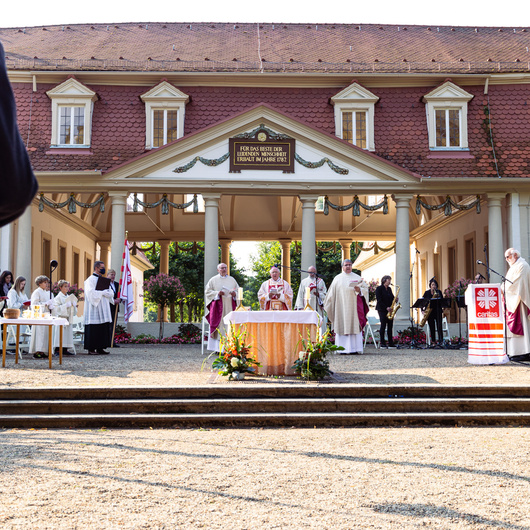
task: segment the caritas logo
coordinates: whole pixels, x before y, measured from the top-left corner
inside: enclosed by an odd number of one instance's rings
[[[499,287],[489,287],[487,288],[477,288],[475,291],[475,309],[477,318],[500,318],[500,291]]]

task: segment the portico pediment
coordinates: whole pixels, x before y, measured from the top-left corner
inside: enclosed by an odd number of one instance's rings
[[[112,181],[114,190],[120,182],[130,187],[134,183],[134,187],[145,188],[165,186],[192,187],[199,192],[215,187],[218,191],[251,188],[273,186],[278,189],[298,191],[309,188],[319,191],[319,189],[342,188],[346,189],[382,185],[417,183],[420,177],[371,153],[362,150],[340,139],[321,132],[307,124],[291,118],[266,105],[261,105],[194,134],[186,136],[174,142],[138,158],[107,173],[102,179]],[[280,170],[244,170],[238,173],[230,173],[229,148],[229,139],[257,131],[261,126],[273,134],[295,139],[295,154],[294,173],[285,173]]]

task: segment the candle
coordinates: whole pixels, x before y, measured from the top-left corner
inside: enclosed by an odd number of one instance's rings
[[[310,287],[308,287],[310,286],[306,287],[306,291],[305,296],[306,300],[309,300],[310,298]]]
[[[238,290],[238,299],[239,299],[241,303],[243,299],[243,288],[239,287]]]

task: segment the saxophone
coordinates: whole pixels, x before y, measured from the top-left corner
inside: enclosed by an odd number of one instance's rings
[[[396,299],[397,301],[400,289],[400,287],[396,285],[396,293],[392,303],[389,311],[387,317],[388,320],[393,320],[394,317],[397,312],[401,307],[401,304],[396,304]]]
[[[432,311],[431,302],[429,301],[419,326],[423,328],[427,321],[427,320],[430,315]],[[438,293],[434,293],[436,294],[432,297],[432,299],[439,298]]]

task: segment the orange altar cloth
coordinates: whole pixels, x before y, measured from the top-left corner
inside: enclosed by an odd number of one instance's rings
[[[292,367],[301,349],[301,338],[316,340],[319,317],[315,311],[234,311],[225,316],[226,325],[234,324],[237,329],[242,328],[247,331],[247,340],[250,344],[252,356],[262,365],[258,369],[258,373],[262,375],[294,375],[295,373]]]

